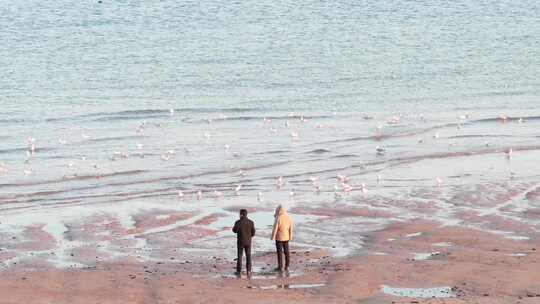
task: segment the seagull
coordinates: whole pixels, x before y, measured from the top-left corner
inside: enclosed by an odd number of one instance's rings
[[[231,146],[227,144],[225,145],[224,146],[225,150],[228,151],[229,151],[230,147]]]
[[[288,127],[290,126],[290,124],[288,120],[285,122],[285,126]]]
[[[434,139],[438,139],[439,137],[439,133],[438,132],[434,134],[433,137]]]
[[[74,163],[73,162],[69,162],[71,163],[68,163],[67,167],[71,169],[74,167]]]
[[[199,190],[197,193],[197,199],[200,200],[202,199],[202,191]]]
[[[59,144],[63,145],[67,144],[67,141],[65,139],[61,138],[58,139]]]
[[[174,116],[175,112],[175,111],[172,107],[169,111],[170,116]]]
[[[376,147],[376,151],[378,155],[382,155],[386,152],[386,148],[378,146]]]
[[[263,196],[262,192],[258,192],[257,196],[257,200],[258,202],[262,202],[262,194]]]
[[[511,147],[510,149],[509,149],[506,151],[505,152],[507,159],[510,159],[512,157],[513,151]]]
[[[204,132],[204,134],[203,134],[206,139],[210,139],[211,136],[209,132]]]
[[[184,192],[183,194],[182,190],[178,190],[178,193],[177,194],[180,199],[182,199],[184,196]]]
[[[293,199],[295,195],[296,195],[294,191],[290,191],[289,193],[289,197],[292,199]]]
[[[23,171],[24,175],[26,175],[27,176],[32,174],[32,170],[28,169]]]
[[[264,123],[267,124],[271,123],[273,121],[271,119],[264,117],[263,120]]]
[[[368,190],[365,184],[363,182],[361,185],[361,190],[363,194],[364,192],[364,194],[368,192]]]
[[[238,196],[240,195],[239,192],[241,190],[242,186],[240,183],[239,185],[237,185],[234,191],[236,193],[234,194]]]
[[[442,179],[439,177],[437,177],[436,180],[437,186],[440,187],[442,183]]]
[[[380,183],[381,179],[381,175],[377,175],[377,183]]]
[[[284,177],[280,176],[277,178],[276,185],[279,190],[284,184],[283,178]]]
[[[348,193],[349,192],[353,189],[352,186],[347,183],[342,183],[341,185],[344,192]]]
[[[144,147],[144,145],[140,143],[137,143],[136,145],[137,149],[142,150]]]

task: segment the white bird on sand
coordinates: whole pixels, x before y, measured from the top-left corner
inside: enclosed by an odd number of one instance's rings
[[[363,182],[361,185],[361,190],[363,194],[364,192],[364,194],[368,192],[368,190],[365,184]]]
[[[184,194],[182,190],[178,190],[178,193],[177,194],[180,199],[182,199],[184,196]]]
[[[169,111],[170,116],[174,116],[175,112],[175,111],[172,107]]]
[[[27,140],[29,144],[35,143],[36,139],[32,137],[29,137]]]
[[[523,119],[524,118],[519,118],[518,123],[521,124],[524,122]]]
[[[202,192],[200,189],[197,193],[197,199],[200,200],[202,199]]]
[[[68,163],[67,167],[71,169],[74,167],[74,163],[73,162],[69,162],[71,163]]]
[[[382,155],[386,152],[386,148],[379,146],[377,146],[376,149],[376,151],[378,155]]]
[[[280,176],[277,178],[276,185],[279,190],[284,184],[283,178],[284,177]]]
[[[257,196],[257,200],[258,202],[262,202],[262,194],[263,196],[262,192],[258,192]]]
[[[351,191],[352,191],[353,187],[350,184],[346,183],[342,183],[341,186],[343,191],[347,193]]]
[[[33,142],[30,146],[30,150],[32,154],[35,153],[36,147],[36,146]]]
[[[296,194],[295,193],[294,191],[290,191],[289,194],[289,196],[292,200],[294,198]]]
[[[28,169],[27,169],[23,171],[24,175],[26,175],[27,176],[32,174],[32,170]]]
[[[264,116],[263,121],[265,124],[268,124],[272,122],[272,120],[265,117]]]
[[[380,183],[381,179],[381,175],[377,175],[377,183]]]
[[[513,151],[511,147],[510,149],[509,149],[506,151],[505,152],[507,159],[510,159],[512,157]]]
[[[136,145],[137,149],[142,150],[144,147],[144,145],[140,143],[137,143]]]
[[[242,184],[238,184],[240,185],[237,185],[234,191],[236,196],[239,196],[240,195],[239,192],[242,188]]]
[[[275,128],[271,128],[270,131],[275,134],[279,133],[277,132],[279,131]]]
[[[230,149],[230,145],[226,144],[225,143],[224,147],[226,151],[229,151]]]
[[[433,137],[434,139],[438,139],[439,137],[439,133],[438,132],[434,134]]]
[[[204,132],[204,134],[203,134],[206,139],[210,139],[211,137],[210,133],[208,132]]]
[[[63,145],[67,144],[67,141],[65,139],[61,138],[58,139],[59,144]]]
[[[290,127],[290,124],[288,120],[285,122],[285,126],[287,127]]]
[[[437,177],[436,180],[437,185],[439,188],[442,184],[442,179],[439,177]]]

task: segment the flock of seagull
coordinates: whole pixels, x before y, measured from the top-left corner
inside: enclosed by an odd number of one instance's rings
[[[364,194],[368,192],[367,186],[363,183],[355,187],[347,176],[338,174],[335,178],[336,182],[333,187],[333,191],[336,198],[340,198],[354,191],[358,190]],[[25,163],[30,164],[32,159],[38,151],[35,137],[29,137],[27,140],[28,149],[26,151],[26,158]],[[177,198],[184,199],[188,193],[195,194],[198,201],[201,200],[204,194],[202,190],[195,190],[189,191],[177,190]],[[290,120],[286,120],[285,126],[289,131],[289,135],[293,141],[298,141],[300,137],[299,133],[291,128]],[[109,159],[113,161],[130,158],[130,154],[126,152],[115,151]],[[322,191],[322,186],[318,177],[311,177],[310,179],[314,192],[318,194]],[[171,149],[159,155],[162,161],[167,161],[173,159],[177,151]],[[385,122],[389,125],[395,125],[401,123],[402,115],[398,114],[391,117]],[[272,119],[264,117],[262,122],[266,125],[270,125],[270,132],[275,133],[279,132],[276,128],[272,126]],[[275,185],[278,190],[283,188],[285,184],[283,176],[276,177]],[[148,124],[145,120],[137,126],[135,131],[139,134],[144,132]],[[234,195],[239,196],[240,192],[243,188],[243,184],[237,184],[231,191]],[[377,146],[374,151],[378,155],[384,155],[388,150],[382,146]],[[9,169],[5,164],[0,162],[0,174],[5,175],[9,173]],[[304,115],[296,115],[290,114],[290,118],[298,118],[301,123],[308,121]],[[136,143],[136,149],[141,152],[137,155],[144,157],[143,151],[144,145],[140,143]],[[223,192],[214,189],[213,195],[216,199],[224,196]],[[504,152],[509,160],[512,157],[513,149],[509,149]],[[436,185],[440,187],[443,183],[442,177],[437,177],[435,180]],[[26,176],[32,175],[32,169],[24,169],[22,173]],[[58,144],[66,146],[67,142],[64,138],[58,138]],[[505,115],[498,117],[501,121],[506,122],[511,119]],[[257,200],[262,202],[263,196],[263,192],[257,192]],[[379,124],[376,128],[377,135],[380,135],[383,125]],[[460,122],[469,119],[469,115],[459,116]],[[209,132],[204,132],[203,137],[208,140],[212,137]],[[361,117],[366,120],[374,119],[369,115],[365,114]],[[169,115],[174,116],[176,112],[174,109],[169,109]],[[71,169],[74,167],[74,162],[68,162],[67,167]],[[227,152],[232,148],[228,144],[223,147]],[[289,192],[290,198],[294,198],[295,194],[293,190]],[[381,183],[381,176],[377,174],[377,183]],[[439,139],[439,133],[435,133],[432,138]],[[101,167],[96,164],[91,165],[97,170]],[[245,177],[245,172],[241,171],[238,173]],[[184,149],[185,154],[190,152],[186,147]],[[212,119],[208,118],[206,121],[211,124]],[[325,127],[320,124],[315,127],[320,128]],[[82,156],[80,160],[86,160],[86,156]],[[420,119],[424,121],[424,117],[420,114]],[[523,123],[524,121],[520,118],[518,122]],[[417,142],[422,143],[424,139],[421,139]],[[459,122],[458,129],[462,129]],[[98,172],[97,177],[102,177]],[[162,124],[154,124],[159,127]],[[234,157],[239,154],[233,153]],[[88,138],[87,134],[82,136]]]

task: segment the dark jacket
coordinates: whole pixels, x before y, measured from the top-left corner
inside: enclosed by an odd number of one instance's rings
[[[255,234],[255,229],[254,222],[249,219],[246,217],[242,217],[241,219],[235,222],[235,224],[233,228],[233,232],[237,234],[237,244],[247,246],[251,245],[251,240],[252,238]]]

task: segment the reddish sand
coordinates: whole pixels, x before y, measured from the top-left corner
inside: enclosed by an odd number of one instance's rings
[[[540,238],[524,241],[507,239],[493,234],[458,227],[442,227],[436,223],[420,221],[405,224],[395,224],[381,231],[371,234],[365,249],[356,256],[345,259],[333,258],[323,251],[295,251],[293,241],[293,271],[290,277],[280,277],[269,271],[275,264],[273,252],[255,253],[255,259],[266,262],[267,267],[261,270],[250,280],[232,276],[234,262],[215,257],[205,263],[192,261],[157,263],[126,259],[112,263],[108,262],[98,263],[96,268],[59,270],[45,265],[34,264],[31,271],[27,265],[22,266],[16,265],[0,273],[0,303],[82,303],[312,303],[445,303],[449,304],[466,303],[540,303]],[[455,298],[421,299],[384,295],[380,289],[382,285],[407,288],[452,287]],[[414,260],[414,253],[425,253],[439,252],[425,260]],[[325,284],[314,288],[293,288],[298,284]],[[446,243],[441,246],[432,245],[438,243]]]

